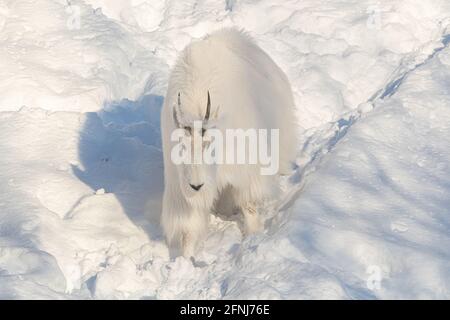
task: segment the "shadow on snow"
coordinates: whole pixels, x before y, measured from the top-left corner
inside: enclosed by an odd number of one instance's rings
[[[73,173],[82,181],[94,190],[98,190],[102,188],[107,192],[115,195],[129,219],[139,227],[143,228],[151,239],[161,239],[162,235],[159,226],[159,219],[163,189],[163,166],[160,129],[160,114],[163,101],[163,97],[154,95],[146,95],[135,101],[125,100],[105,104],[103,110],[97,113],[87,113],[83,127],[80,133],[78,148],[80,163],[72,166]]]

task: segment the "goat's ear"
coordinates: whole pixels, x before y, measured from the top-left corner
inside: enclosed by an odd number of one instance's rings
[[[214,112],[213,111],[212,118],[213,120],[217,120],[219,116],[220,105],[218,105]]]

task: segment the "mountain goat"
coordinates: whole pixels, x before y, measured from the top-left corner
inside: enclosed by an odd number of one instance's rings
[[[172,70],[161,116],[161,125],[164,159],[164,191],[161,224],[168,244],[181,250],[185,257],[193,256],[200,240],[206,234],[210,213],[218,210],[217,205],[227,196],[233,208],[243,213],[244,234],[260,231],[262,227],[257,208],[263,201],[274,198],[277,194],[279,183],[277,174],[290,173],[296,153],[296,134],[293,97],[290,85],[285,75],[272,59],[245,34],[233,29],[224,29],[192,43],[185,48]],[[228,129],[243,133],[245,142],[252,136],[250,130],[276,130],[280,135],[272,135],[279,140],[266,142],[278,164],[274,174],[262,174],[263,162],[249,163],[219,163],[193,162],[175,163],[173,150],[183,141],[184,151],[190,155],[201,157],[207,148],[211,146],[211,133],[221,133],[228,138]],[[226,141],[227,153],[242,153],[237,144],[228,149],[230,139]],[[244,156],[253,157],[257,152],[245,148]],[[184,133],[174,138],[175,131]],[[248,148],[258,145],[253,141]]]

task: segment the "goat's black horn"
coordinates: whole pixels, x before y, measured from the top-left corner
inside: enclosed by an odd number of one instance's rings
[[[173,117],[176,127],[181,127],[178,117],[178,113],[176,112],[180,110],[181,110],[181,104],[180,93],[178,93],[178,105],[173,108]],[[178,110],[177,110],[177,106],[178,108]]]
[[[207,107],[205,116],[205,120],[209,120],[210,114],[210,109],[211,105],[210,96],[209,90],[208,89],[207,96]]]

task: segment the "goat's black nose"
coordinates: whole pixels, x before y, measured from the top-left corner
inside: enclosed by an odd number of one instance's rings
[[[190,184],[191,187],[196,191],[197,191],[204,185],[202,184],[196,185]]]

